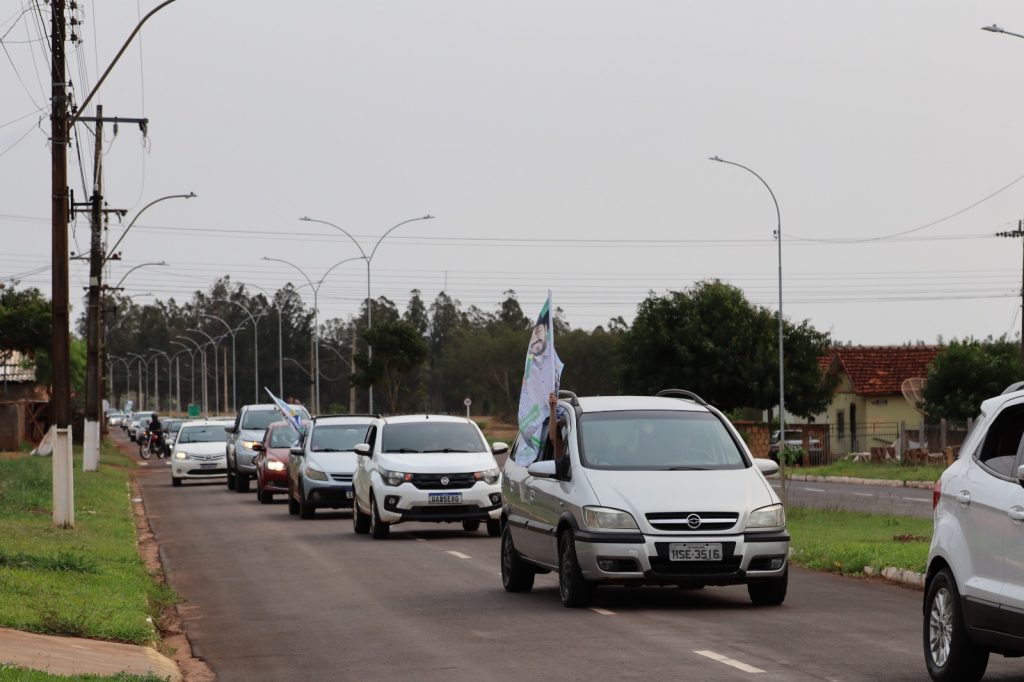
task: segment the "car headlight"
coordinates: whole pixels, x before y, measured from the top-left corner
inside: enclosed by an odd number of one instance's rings
[[[752,511],[747,522],[747,528],[777,528],[785,526],[786,521],[784,507],[780,504],[774,504]]]
[[[384,483],[390,486],[397,486],[412,479],[412,474],[381,469],[379,472]]]
[[[500,470],[496,468],[494,468],[480,472],[475,472],[474,476],[476,480],[482,480],[488,484],[492,484],[497,483],[500,477]]]
[[[275,471],[284,471],[286,467],[284,463],[274,460],[276,461],[268,461],[266,465],[268,470]]]
[[[258,441],[242,441],[242,447],[248,450],[252,450],[254,446]]]
[[[638,526],[630,513],[621,510],[610,508],[589,506],[583,508],[583,520],[585,525],[592,529],[599,530],[638,530]]]
[[[305,471],[306,477],[312,480],[323,481],[327,481],[328,477],[326,473],[310,467],[307,467]]]
[[[175,453],[175,459],[182,460],[188,459],[189,457],[188,453],[187,453],[183,451],[179,451]]]

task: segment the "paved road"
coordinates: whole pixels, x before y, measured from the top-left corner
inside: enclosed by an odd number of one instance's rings
[[[921,593],[897,587],[794,569],[786,604],[777,608],[753,608],[743,587],[683,591],[675,588],[608,589],[601,592],[595,610],[572,610],[561,607],[554,576],[540,576],[533,594],[509,595],[500,588],[497,540],[444,526],[413,524],[397,527],[387,542],[352,534],[349,514],[321,513],[311,522],[289,516],[284,501],[260,506],[252,494],[228,493],[222,482],[172,488],[163,463],[155,462],[140,477],[145,502],[174,588],[187,600],[185,625],[196,649],[222,680],[328,680],[357,679],[491,680],[524,679],[595,680],[611,679],[764,680],[925,680],[919,642]],[[1024,663],[993,658],[990,680],[1024,679]]]
[[[932,490],[926,489],[818,482],[789,481],[787,488],[788,505],[821,509],[840,509],[885,514],[890,514],[928,518],[932,518]],[[778,493],[781,484],[779,480],[771,480],[773,486]]]

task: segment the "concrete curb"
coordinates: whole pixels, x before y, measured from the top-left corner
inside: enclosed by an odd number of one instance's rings
[[[842,483],[860,485],[872,485],[886,487],[899,487],[931,490],[934,486],[934,482],[922,481],[860,478],[858,477],[806,475],[799,474],[787,476],[787,481]]]
[[[872,566],[864,566],[863,571],[864,575],[868,577],[880,577],[888,582],[899,585],[923,591],[925,586],[925,574],[894,567],[885,567],[879,574]]]

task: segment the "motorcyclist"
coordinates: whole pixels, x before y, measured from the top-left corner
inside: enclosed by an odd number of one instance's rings
[[[150,436],[150,440],[155,439],[159,447],[158,452],[160,455],[164,454],[165,446],[162,430],[162,425],[158,418],[158,414],[154,412],[147,426],[147,430]]]

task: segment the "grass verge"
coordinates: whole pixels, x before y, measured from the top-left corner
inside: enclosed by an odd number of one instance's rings
[[[110,676],[88,675],[61,676],[0,663],[0,682],[66,682],[73,679],[77,682],[163,682],[163,678],[150,675],[142,676],[127,674],[119,674]]]
[[[81,448],[75,450],[74,486],[76,527],[69,530],[56,529],[51,524],[52,458],[21,455],[0,458],[0,596],[0,626],[48,634],[74,636],[140,644],[155,644],[160,640],[153,624],[162,608],[175,601],[175,594],[150,576],[136,548],[136,532],[130,505],[129,474],[135,463],[105,440],[101,448],[101,464],[99,472],[82,472]]]
[[[862,574],[865,566],[870,566],[879,572],[889,566],[921,572],[925,570],[932,533],[932,519],[927,519],[844,511],[801,508],[787,508],[787,523],[791,536],[791,560],[808,568],[843,574]]]
[[[907,466],[894,463],[869,462],[855,462],[847,460],[842,460],[834,464],[816,467],[794,467],[787,469],[787,473],[797,475],[842,476],[873,479],[935,482],[945,470],[945,466],[933,466],[927,465]]]

